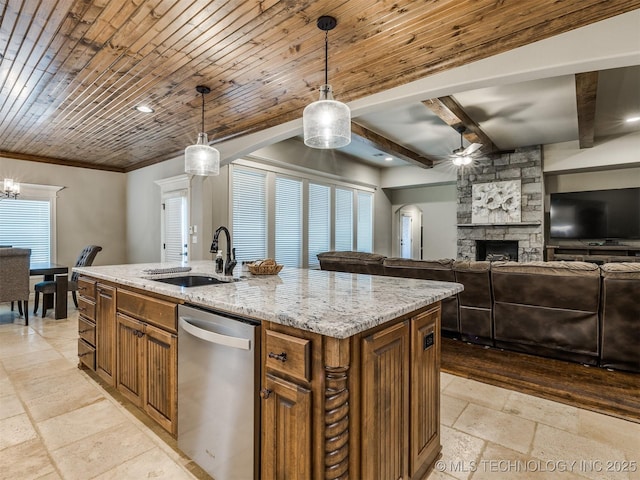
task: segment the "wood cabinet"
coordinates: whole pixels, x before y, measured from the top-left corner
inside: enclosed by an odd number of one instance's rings
[[[96,327],[95,319],[96,281],[86,277],[79,277],[78,282],[78,309],[79,313],[78,322],[78,346],[79,368],[88,368],[95,371],[96,367]]]
[[[562,260],[571,261],[582,261],[600,264],[612,262],[635,262],[640,261],[640,246],[610,245],[589,245],[581,244],[577,245],[546,245],[546,261],[558,261]]]
[[[122,395],[144,411],[167,431],[174,435],[177,431],[177,303],[166,299],[149,296],[87,277],[80,277],[79,282],[79,298],[78,345],[79,365],[94,370],[106,384],[116,387]]]
[[[115,386],[116,358],[116,345],[115,341],[116,323],[116,289],[108,285],[97,283],[96,290],[96,372],[109,386]]]
[[[116,388],[126,397],[143,410],[166,430],[175,435],[177,431],[177,337],[175,333],[176,317],[176,304],[122,289],[117,290],[117,363]],[[154,326],[161,325],[170,331]]]
[[[310,389],[267,373],[262,392],[264,402],[262,414],[264,428],[262,434],[263,461],[261,465],[262,480],[289,479],[311,479],[312,443],[311,437],[312,427],[312,397]]]
[[[407,315],[347,339],[335,339],[263,321],[262,428],[262,478],[270,480],[301,478],[318,480],[351,478],[410,480],[423,478],[440,454],[439,413],[440,322],[441,306],[439,302],[413,314]]]
[[[440,365],[441,360],[440,329],[440,316],[438,310],[431,309],[418,315],[411,319],[410,330],[411,345],[410,396],[410,415],[411,429],[409,466],[411,476],[415,477],[423,466],[432,464],[437,458],[440,452]]]
[[[408,462],[409,438],[409,334],[408,321],[404,321],[362,339],[362,417],[361,421],[362,439],[362,477],[373,480],[408,478],[409,468]]]

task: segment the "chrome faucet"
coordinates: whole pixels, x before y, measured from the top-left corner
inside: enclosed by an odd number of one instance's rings
[[[233,270],[237,263],[235,253],[235,248],[231,248],[231,239],[230,234],[227,228],[221,225],[215,232],[212,243],[210,248],[210,252],[214,254],[218,252],[218,238],[221,231],[225,233],[227,242],[226,255],[226,259],[224,267],[224,275],[233,275]]]

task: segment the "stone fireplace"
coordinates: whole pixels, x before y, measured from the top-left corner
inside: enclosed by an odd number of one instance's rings
[[[517,149],[514,153],[495,155],[475,162],[471,168],[458,169],[457,188],[458,193],[457,214],[457,258],[462,259],[477,259],[488,253],[497,254],[501,252],[486,251],[487,242],[511,242],[509,255],[521,262],[530,261],[542,261],[544,248],[543,221],[543,205],[542,149],[538,146]],[[498,224],[486,223],[472,223],[472,190],[474,184],[506,181],[519,179],[521,183],[521,221],[517,223],[502,223]],[[517,250],[515,256],[513,251],[514,245]],[[484,245],[485,251],[480,251]]]

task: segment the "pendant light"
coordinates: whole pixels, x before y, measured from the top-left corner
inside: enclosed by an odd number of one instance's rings
[[[317,27],[325,32],[325,84],[320,87],[320,99],[306,106],[303,112],[303,120],[304,142],[308,147],[323,149],[330,149],[343,147],[349,144],[351,140],[351,128],[350,111],[346,104],[334,100],[331,87],[328,83],[328,31],[333,29],[337,24],[336,18],[329,16],[321,16],[317,22]]]
[[[204,130],[204,95],[210,93],[210,88],[203,86],[197,86],[196,91],[202,95],[202,129],[198,136],[196,144],[186,147],[185,152],[185,172],[189,174],[205,176],[210,175],[219,175],[220,157],[219,151],[208,144],[208,137]]]

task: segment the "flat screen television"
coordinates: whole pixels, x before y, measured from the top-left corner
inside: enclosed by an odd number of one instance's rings
[[[550,238],[579,239],[640,239],[640,188],[617,189],[562,193],[555,193],[550,195]]]

